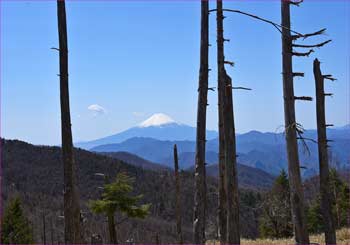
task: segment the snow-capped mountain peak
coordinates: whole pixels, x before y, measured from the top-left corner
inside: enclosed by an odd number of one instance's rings
[[[147,127],[156,126],[160,126],[173,123],[177,123],[172,118],[165,114],[161,113],[156,113],[146,120],[139,124],[139,127],[143,128]]]

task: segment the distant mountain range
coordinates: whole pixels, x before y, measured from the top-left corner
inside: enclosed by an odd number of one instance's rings
[[[100,139],[94,141],[76,144],[75,146],[97,152],[128,152],[134,154],[147,160],[168,167],[173,167],[173,145],[177,144],[179,155],[179,164],[182,169],[186,169],[190,168],[194,165],[195,153],[195,140],[196,128],[177,123],[169,117],[163,114],[155,114],[138,126],[125,131],[121,133]],[[287,164],[285,140],[283,133],[264,133],[257,131],[250,131],[250,132],[236,135],[237,142],[238,162],[244,165],[260,169],[276,176],[283,169],[287,169]],[[349,168],[350,162],[350,124],[342,127],[337,127],[327,130],[327,138],[334,141],[330,143],[330,164],[342,168]],[[300,160],[300,164],[304,167],[301,174],[305,177],[314,175],[318,173],[318,157],[317,144],[309,140],[305,140],[307,148],[299,141]],[[207,131],[206,160],[207,164],[217,164],[218,154],[218,145],[217,132],[213,131]],[[306,130],[303,135],[305,138],[317,140],[317,130]]]
[[[91,141],[75,143],[75,146],[84,149],[89,150],[94,147],[102,145],[120,143],[131,138],[136,137],[148,137],[153,138],[159,140],[172,140],[170,141],[179,140],[195,140],[196,134],[196,128],[184,124],[176,123],[173,119],[166,115],[161,113],[157,113],[152,116],[137,126],[129,129],[120,133],[109,136]],[[207,134],[207,139],[215,139],[218,135],[216,131],[208,130],[206,134]]]

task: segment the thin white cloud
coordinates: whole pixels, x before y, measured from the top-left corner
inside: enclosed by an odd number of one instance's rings
[[[107,113],[106,109],[101,106],[97,104],[93,104],[87,107],[89,108],[86,108],[94,113],[94,116],[106,114]]]

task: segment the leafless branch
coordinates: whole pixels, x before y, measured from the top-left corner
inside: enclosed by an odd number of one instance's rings
[[[251,88],[241,87],[232,87],[232,89],[236,89],[247,90],[253,90]]]
[[[331,96],[332,98],[333,94],[334,93],[324,93],[324,96]]]
[[[251,17],[270,24],[277,28],[280,32],[282,31],[278,28],[280,28],[288,30],[293,33],[297,35],[298,36],[302,36],[304,35],[296,31],[292,30],[291,29],[276,23],[266,19],[260,17],[249,13],[238,10],[230,9],[223,9],[223,11],[230,12],[238,13],[244,15]],[[212,12],[217,11],[217,9],[213,9],[208,12]]]
[[[323,78],[326,79],[333,81],[336,81],[338,79],[331,77],[333,76],[329,74],[327,75],[323,75]]]
[[[216,87],[208,87],[208,90],[212,91],[216,91],[215,90]]]
[[[333,127],[335,125],[331,124],[325,124],[325,127]]]
[[[294,72],[291,74],[295,77],[297,76],[301,77],[304,77],[304,73],[300,72]]]
[[[320,35],[325,34],[323,33],[327,30],[326,29],[325,27],[324,29],[322,29],[318,31],[311,33],[306,34],[302,34],[292,35],[292,40],[295,40],[302,37],[305,39],[312,36]]]
[[[309,138],[302,137],[302,138],[297,137],[298,140],[305,140],[312,141],[312,142],[317,144],[318,142],[316,140]]]
[[[333,40],[326,40],[328,41],[324,41],[324,42],[312,45],[306,45],[296,44],[292,44],[293,47],[304,48],[314,48],[314,47],[318,48],[323,46],[327,44]]]
[[[311,101],[314,99],[312,97],[306,96],[294,96],[294,99],[297,100]]]
[[[234,66],[234,62],[228,61],[224,61],[224,64],[227,64],[233,67]]]
[[[307,52],[292,52],[292,55],[300,57],[306,56],[307,57],[312,53],[315,51],[312,49],[311,49]]]
[[[52,47],[50,49],[58,51],[60,51],[58,48]]]
[[[289,3],[298,7],[299,7],[299,5],[304,1],[302,0],[296,2],[290,1],[289,2]]]

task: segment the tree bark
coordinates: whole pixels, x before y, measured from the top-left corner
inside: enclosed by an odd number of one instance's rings
[[[116,231],[115,224],[114,214],[112,213],[107,216],[108,224],[110,243],[113,244],[118,244]]]
[[[238,180],[237,182],[236,155],[235,128],[233,111],[232,90],[232,80],[227,74],[224,66],[225,62],[224,51],[223,20],[222,0],[217,0],[217,35],[218,75],[218,86],[221,90],[220,94],[223,98],[219,99],[219,103],[223,103],[221,113],[223,122],[224,140],[225,164],[226,189],[227,201],[227,243],[232,244],[240,244],[239,215]],[[219,113],[219,119],[220,117],[220,111]]]
[[[284,103],[285,125],[285,129],[287,153],[290,189],[291,193],[291,204],[295,235],[296,243],[309,244],[309,237],[308,233],[304,207],[304,199],[301,179],[299,162],[297,138],[296,133],[295,106],[293,81],[292,60],[292,40],[290,30],[290,2],[283,0],[281,0],[281,4],[282,26],[287,27],[282,29],[282,52],[283,74],[283,87]]]
[[[80,209],[78,193],[76,183],[76,169],[73,153],[73,148],[71,126],[69,99],[68,76],[68,55],[67,30],[65,4],[65,0],[58,0],[57,3],[58,27],[59,41],[59,53],[60,75],[60,91],[61,113],[62,146],[62,157],[64,168],[64,206],[65,228],[65,242],[69,244],[77,243],[81,243],[80,222]]]
[[[176,220],[177,232],[178,240],[179,244],[183,244],[182,228],[182,224],[181,205],[181,201],[180,182],[179,169],[178,162],[178,158],[177,147],[175,143],[174,148],[174,161],[175,177],[176,197]]]
[[[222,100],[223,98],[221,89],[218,87],[219,113],[219,201],[218,210],[219,232],[220,244],[227,244],[227,199],[226,192],[225,159],[225,144],[224,140],[223,121],[223,104]]]
[[[325,106],[324,83],[324,79],[321,72],[320,67],[320,62],[315,58],[313,65],[313,69],[315,81],[316,93],[316,106],[317,122],[318,144],[319,167],[320,173],[320,185],[321,203],[321,207],[325,229],[325,238],[326,244],[336,244],[336,236],[334,222],[332,214],[331,198],[331,193],[330,189],[328,157],[327,146],[326,122],[325,115]]]
[[[195,193],[194,202],[195,200],[193,229],[194,235],[194,244],[204,244],[205,242],[206,196],[206,181],[205,158],[206,130],[206,119],[208,84],[208,74],[209,70],[208,65],[209,32],[209,4],[207,0],[201,0],[201,31],[200,54],[200,65],[199,78],[197,119],[196,144],[195,173]]]

